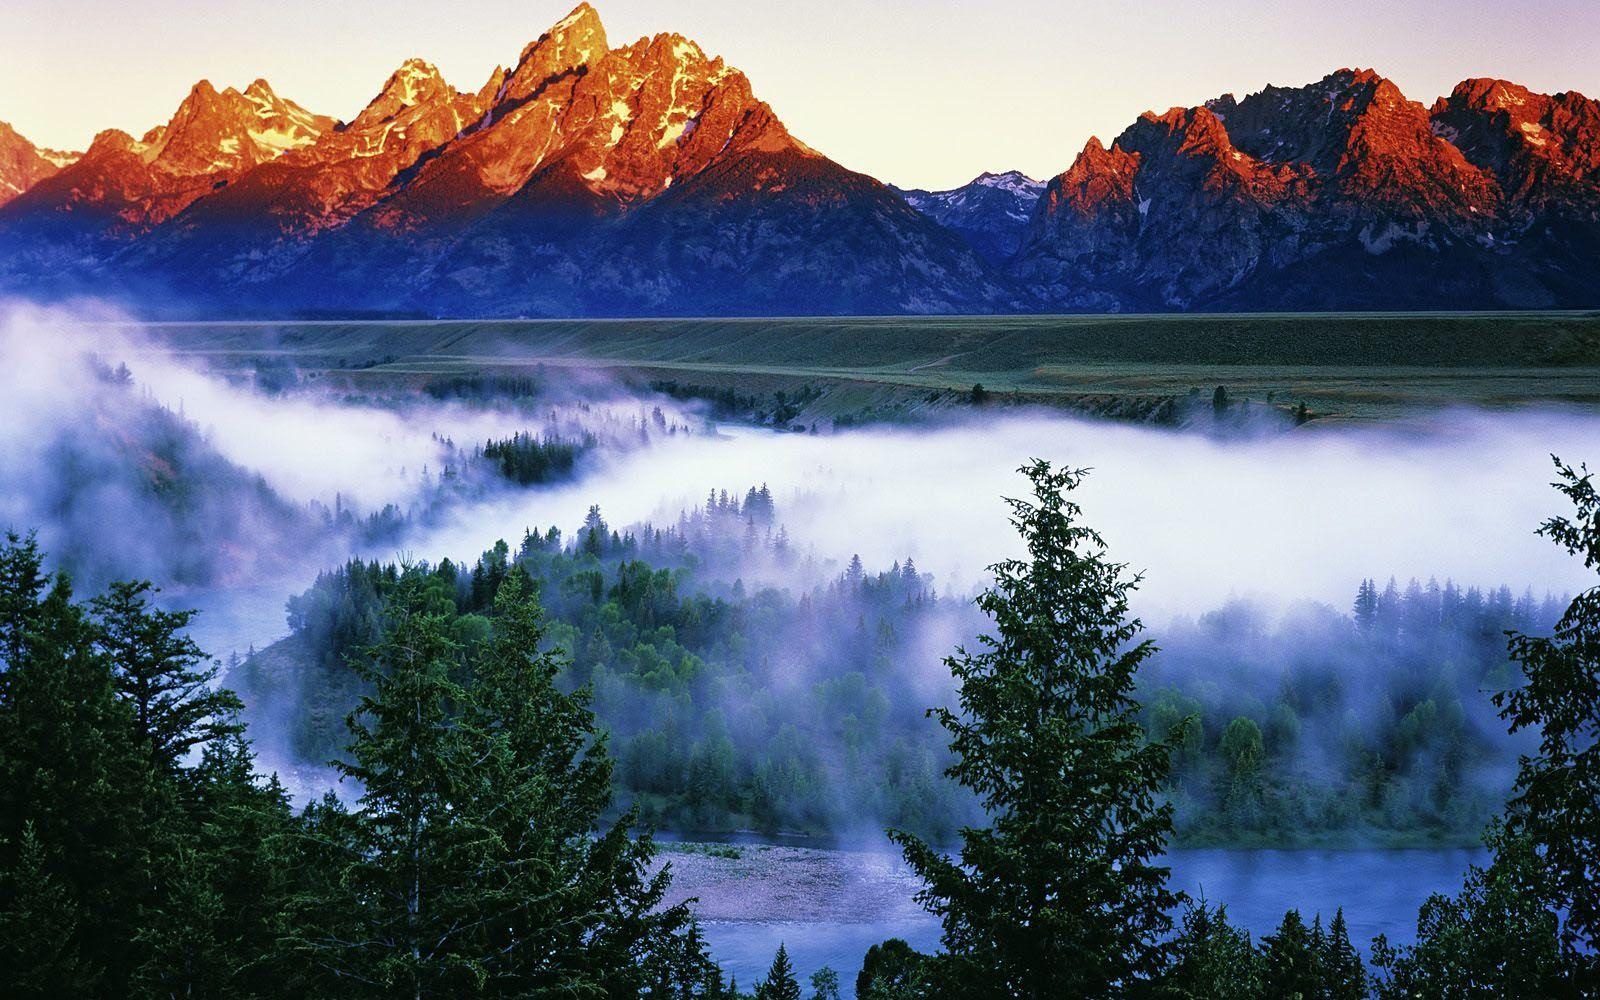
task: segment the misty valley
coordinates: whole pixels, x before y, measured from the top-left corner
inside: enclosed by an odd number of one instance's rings
[[[8,887],[0,954],[60,937],[45,975],[171,996],[170,968],[199,968],[200,995],[383,993],[378,972],[414,925],[360,923],[420,883],[493,867],[488,899],[450,900],[432,946],[503,957],[442,964],[437,995],[548,989],[597,954],[637,969],[637,982],[587,981],[585,996],[784,996],[783,983],[810,982],[820,996],[925,997],[928,983],[977,975],[946,949],[963,907],[999,906],[980,880],[1053,848],[1007,824],[1065,791],[1006,792],[1002,774],[1030,774],[1034,755],[1101,753],[1076,793],[1105,813],[1059,808],[1120,847],[1096,878],[1155,870],[1126,926],[1163,945],[1117,974],[1162,996],[1367,996],[1424,995],[1476,919],[1531,925],[1525,982],[1591,996],[1566,947],[1593,928],[1580,896],[1560,895],[1560,926],[1538,900],[1507,901],[1538,832],[1505,823],[1508,799],[1557,810],[1528,762],[1594,754],[1593,713],[1540,730],[1538,656],[1592,664],[1596,507],[1583,462],[1600,456],[1600,415],[1582,408],[1429,409],[1397,422],[1342,422],[1204,387],[1157,423],[1096,419],[961,389],[958,405],[916,418],[818,418],[821,389],[715,390],[571,365],[367,378],[271,353],[186,355],[152,331],[59,310],[11,308],[0,319],[7,364],[0,374],[0,643]],[[1038,663],[1060,634],[1090,637],[1062,660],[1084,683],[1052,709],[1088,719],[1070,750],[1007,685],[1040,669],[1039,692],[1068,683]],[[119,879],[68,882],[140,856]],[[546,957],[526,970],[509,959],[530,940]],[[1255,975],[1238,993],[1200,984]]]

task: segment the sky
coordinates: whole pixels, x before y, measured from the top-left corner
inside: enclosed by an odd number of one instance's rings
[[[1464,77],[1496,75],[1542,91],[1600,92],[1600,3],[1595,0],[1233,0],[1229,2],[1026,0],[1008,3],[884,0],[594,0],[613,47],[664,30],[682,33],[744,71],[794,134],[846,166],[903,186],[952,187],[985,170],[1019,169],[1041,179],[1063,171],[1092,134],[1108,142],[1143,111],[1193,105],[1227,91],[1241,96],[1271,83],[1299,86],[1343,66],[1372,67],[1394,80],[1412,99],[1430,103]],[[337,118],[352,119],[399,63],[412,55],[427,58],[462,90],[477,90],[496,65],[513,63],[522,46],[564,16],[576,0],[338,0],[5,0],[0,35],[0,118],[40,145],[81,150],[104,127],[140,134],[166,119],[198,78],[241,88],[263,76],[284,96]]]

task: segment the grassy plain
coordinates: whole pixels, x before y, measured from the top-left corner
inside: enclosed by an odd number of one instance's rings
[[[757,396],[811,389],[810,417],[890,417],[963,404],[972,385],[981,383],[996,400],[1040,403],[1128,417],[1151,412],[1162,400],[1181,400],[1225,385],[1230,397],[1293,407],[1303,400],[1316,416],[1384,420],[1439,406],[1600,405],[1600,313],[1234,314],[1107,316],[783,318],[677,320],[361,321],[160,324],[149,328],[176,348],[230,368],[284,363],[365,383],[516,374],[551,368],[600,369],[630,384],[661,381]]]

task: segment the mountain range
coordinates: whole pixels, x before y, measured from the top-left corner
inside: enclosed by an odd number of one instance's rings
[[[1470,79],[1427,108],[1372,70],[1339,70],[1316,82],[1142,115],[1108,146],[1093,138],[1064,172],[1043,183],[1014,172],[986,174],[953,191],[902,190],[842,167],[791,134],[742,73],[675,33],[612,47],[596,11],[583,3],[473,91],[458,90],[422,59],[407,60],[348,123],[306,110],[259,79],[241,91],[198,82],[168,121],[138,137],[108,129],[81,154],[39,149],[0,123],[0,292],[45,299],[95,294],[149,315],[391,314],[469,316],[754,315],[1219,310],[1586,308],[1600,306],[1600,103],[1573,92],[1545,95],[1502,80]]]

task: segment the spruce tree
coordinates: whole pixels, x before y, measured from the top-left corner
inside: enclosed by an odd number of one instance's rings
[[[466,789],[474,797],[458,804],[459,813],[479,824],[483,835],[478,864],[483,879],[475,906],[483,913],[484,983],[494,991],[519,995],[634,995],[650,983],[649,965],[701,953],[678,938],[692,930],[685,907],[661,908],[667,874],[648,872],[655,848],[649,836],[634,837],[632,813],[603,828],[601,820],[611,805],[611,765],[584,690],[570,696],[556,687],[562,659],[545,649],[542,612],[522,573],[507,574],[496,596],[493,638],[472,664],[474,678],[467,692],[460,726],[472,770]],[[704,965],[686,967],[679,981],[704,982],[709,974]]]
[[[180,831],[173,848],[162,856],[157,873],[170,890],[161,910],[146,920],[140,936],[147,950],[140,978],[163,995],[275,996],[285,993],[285,972],[277,942],[294,878],[320,879],[328,873],[298,866],[288,852],[298,827],[286,792],[276,778],[258,777],[255,758],[242,734],[230,734],[207,745],[198,764],[187,773],[182,793]]]
[[[92,995],[100,978],[94,966],[82,956],[81,940],[83,915],[69,888],[52,874],[53,861],[31,822],[25,824],[16,844],[15,861],[0,872],[0,990],[5,995],[20,1000]]]
[[[934,985],[944,992],[1033,999],[1122,995],[1161,970],[1175,897],[1166,887],[1167,869],[1157,864],[1171,830],[1172,808],[1159,800],[1171,753],[1168,743],[1147,741],[1133,693],[1137,668],[1154,650],[1129,612],[1129,596],[1137,581],[1107,559],[1102,537],[1081,522],[1079,506],[1066,498],[1084,475],[1037,461],[1021,469],[1033,486],[1033,498],[1010,500],[1012,522],[1026,543],[1027,558],[993,565],[996,584],[977,600],[994,625],[978,653],[961,649],[946,661],[960,685],[960,710],[938,709],[932,713],[950,734],[955,761],[946,774],[977,794],[991,825],[963,830],[959,857],[954,859],[904,831],[890,833],[925,884],[918,899],[943,922],[943,955],[933,958]]]
[[[49,582],[43,570],[43,560],[34,535],[20,536],[14,532],[7,532],[0,546],[0,657],[6,667],[20,664],[25,650],[27,632],[35,625],[40,602]],[[3,697],[6,671],[0,670],[0,697]]]
[[[1364,1000],[1369,995],[1368,978],[1360,953],[1351,943],[1342,908],[1338,908],[1328,929],[1321,960],[1322,978],[1322,997],[1326,1000]]]
[[[1253,946],[1249,933],[1230,924],[1224,906],[1212,907],[1202,899],[1185,905],[1180,932],[1175,937],[1171,966],[1161,977],[1156,996],[1172,1000],[1255,1000],[1263,995],[1261,954]]]
[[[361,788],[360,811],[346,814],[332,802],[315,833],[342,856],[333,862],[341,869],[336,884],[316,889],[310,901],[301,901],[299,947],[329,975],[321,991],[351,996],[446,996],[472,991],[485,977],[484,954],[469,946],[477,929],[475,902],[470,886],[490,834],[456,812],[456,804],[470,797],[470,751],[449,713],[466,694],[454,677],[458,650],[448,637],[446,615],[424,611],[427,598],[416,573],[402,579],[391,603],[391,624],[387,636],[358,665],[373,689],[350,719],[350,760],[336,766]],[[317,890],[334,893],[333,900],[318,899]]]
[[[756,988],[754,996],[758,1000],[801,1000],[801,988],[795,974],[784,944],[781,942],[766,976]]]
[[[233,692],[213,686],[218,672],[186,632],[195,612],[161,610],[148,600],[157,591],[147,581],[113,583],[106,593],[90,601],[100,629],[99,643],[114,665],[117,690],[133,710],[137,727],[146,740],[156,763],[171,770],[179,766],[191,749],[242,729],[237,720],[242,704]]]
[[[15,926],[41,920],[72,928],[73,937],[57,942],[32,931],[11,941],[9,961],[0,966],[0,996],[28,990],[26,978],[73,955],[74,975],[90,993],[125,994],[138,959],[137,933],[142,911],[156,903],[147,803],[158,782],[140,745],[131,710],[117,698],[110,661],[96,646],[97,630],[74,599],[68,581],[57,577],[42,596],[26,570],[0,585],[4,599],[23,623],[14,653],[9,652],[0,707],[0,872],[16,873],[0,887],[0,921]],[[49,917],[38,913],[41,880],[52,887],[59,909]],[[16,563],[29,563],[35,557],[10,540],[0,551]]]
[[[1538,752],[1524,757],[1508,813],[1510,835],[1526,839],[1542,859],[1551,885],[1567,915],[1563,931],[1574,958],[1593,964],[1600,938],[1600,786],[1600,622],[1600,589],[1597,585],[1574,598],[1550,637],[1510,633],[1509,653],[1525,675],[1526,685],[1494,697],[1513,733],[1527,728],[1539,734]],[[1538,532],[1581,560],[1586,568],[1600,571],[1600,495],[1587,468],[1575,469],[1556,460],[1557,488],[1573,505],[1574,517],[1551,517]]]
[[[1298,910],[1290,910],[1285,915],[1277,931],[1263,939],[1263,973],[1264,995],[1292,1000],[1297,997],[1306,999],[1318,997],[1321,983],[1321,947],[1315,939],[1322,937],[1319,920],[1314,929],[1308,928]]]

